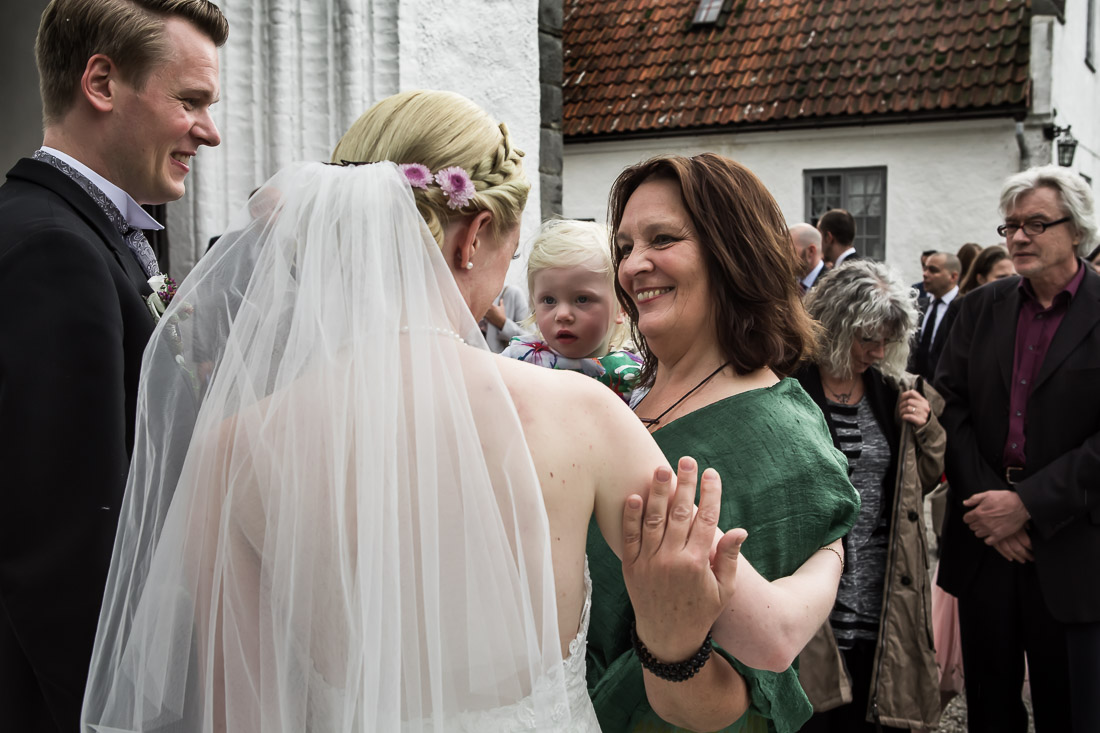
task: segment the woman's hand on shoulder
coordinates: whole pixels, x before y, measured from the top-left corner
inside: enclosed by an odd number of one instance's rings
[[[697,465],[693,458],[681,458],[675,482],[670,469],[663,466],[655,470],[647,499],[637,495],[629,496],[623,514],[623,574],[636,616],[638,636],[656,658],[671,662],[687,659],[699,649],[715,621],[726,607],[733,593],[741,544],[748,534],[742,529],[730,530],[714,543],[720,509],[721,481],[716,471],[709,469],[703,473],[698,511],[694,507]]]

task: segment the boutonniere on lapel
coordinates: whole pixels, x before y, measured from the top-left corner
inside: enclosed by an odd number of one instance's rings
[[[153,291],[145,300],[155,322],[158,322],[167,308],[177,291],[178,287],[174,279],[166,275],[160,274],[149,278],[148,282]]]
[[[185,302],[176,308],[164,325],[162,337],[166,339],[174,359],[187,376],[197,395],[200,387],[196,370],[185,355],[183,325],[194,313],[193,305]],[[162,274],[149,278],[148,282],[153,292],[145,298],[155,323],[159,323],[177,293],[178,287],[174,279]]]

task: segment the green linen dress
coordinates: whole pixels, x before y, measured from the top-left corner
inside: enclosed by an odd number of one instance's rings
[[[724,530],[743,526],[749,533],[741,551],[760,574],[770,580],[792,574],[814,551],[846,534],[858,515],[859,497],[848,479],[846,458],[833,446],[823,415],[796,380],[788,378],[769,388],[748,391],[706,406],[659,429],[652,435],[673,467],[681,456],[690,455],[698,461],[700,470],[713,466],[722,477],[723,489],[719,526]],[[590,526],[587,549],[594,588],[587,652],[588,685],[600,722],[605,733],[664,731],[680,730],[658,718],[647,702],[641,666],[632,648],[629,629],[634,617],[623,579],[621,565],[593,521]],[[716,647],[747,681],[752,703],[745,715],[726,730],[741,733],[794,733],[813,712],[792,667],[780,673],[750,669]]]

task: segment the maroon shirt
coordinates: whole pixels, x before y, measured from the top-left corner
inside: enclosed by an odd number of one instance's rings
[[[1028,401],[1033,386],[1054,336],[1064,317],[1069,304],[1076,293],[1084,277],[1084,269],[1079,260],[1077,272],[1064,289],[1055,296],[1050,307],[1044,309],[1039,302],[1028,279],[1022,278],[1019,285],[1021,302],[1016,329],[1014,360],[1010,387],[1009,426],[1003,454],[1004,466],[1026,467],[1025,434]]]

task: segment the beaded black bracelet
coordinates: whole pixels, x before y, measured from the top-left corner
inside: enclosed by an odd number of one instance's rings
[[[656,676],[667,681],[678,682],[687,680],[693,677],[704,667],[712,652],[712,637],[709,633],[698,651],[691,657],[684,661],[673,663],[664,663],[656,659],[637,635],[636,624],[632,624],[630,629],[632,645],[643,667]]]

